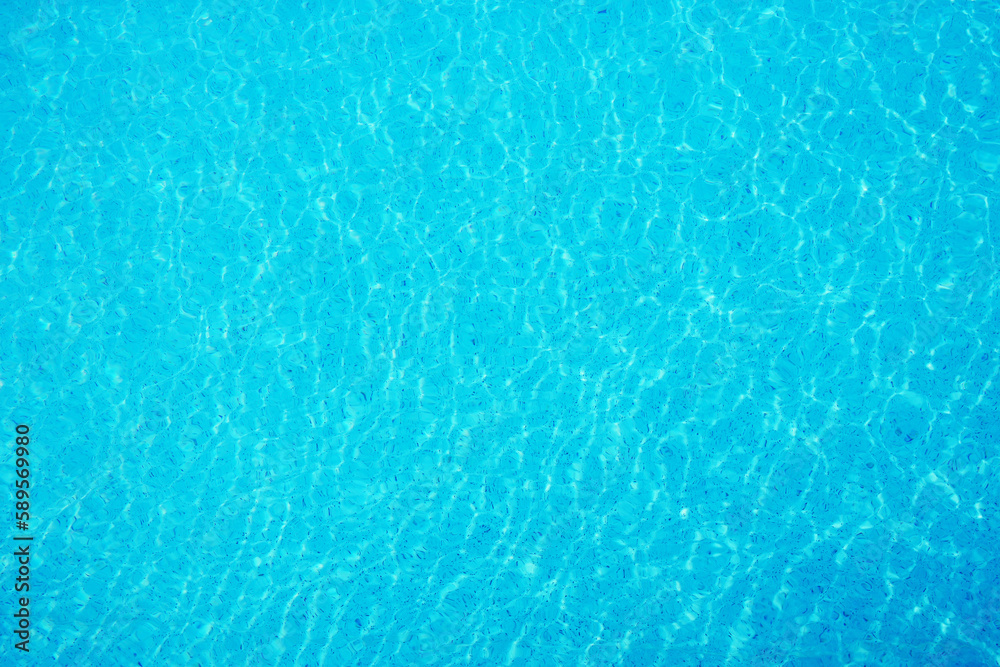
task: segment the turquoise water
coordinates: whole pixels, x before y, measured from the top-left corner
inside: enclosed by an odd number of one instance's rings
[[[19,423],[31,427],[32,511],[31,656],[14,649],[14,548],[3,549],[2,662],[45,665],[289,665],[984,666],[1000,664],[998,247],[1000,243],[1000,6],[995,2],[412,2],[68,2],[6,2],[0,14],[0,406],[7,445]],[[14,455],[1,467],[13,510]],[[12,510],[2,528],[8,547],[15,532]]]

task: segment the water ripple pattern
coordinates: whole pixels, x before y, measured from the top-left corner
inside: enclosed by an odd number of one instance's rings
[[[32,654],[40,665],[536,666],[1000,666],[1000,455],[1000,321],[997,272],[1000,241],[1000,23],[996,1],[522,2],[324,0],[295,2],[69,0],[8,3],[0,10],[0,397],[6,442],[18,423],[31,424],[33,477]],[[12,614],[3,612],[2,662],[14,661]],[[8,605],[17,564],[6,548],[1,566]]]

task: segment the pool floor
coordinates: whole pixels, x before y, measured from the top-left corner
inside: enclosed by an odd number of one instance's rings
[[[2,568],[0,663],[83,667],[284,665],[300,667],[451,665],[986,667],[1000,665],[1000,377],[1000,201],[1000,10],[995,2],[690,2],[279,2],[8,2],[0,10],[0,400],[8,455],[1,467],[10,498]]]

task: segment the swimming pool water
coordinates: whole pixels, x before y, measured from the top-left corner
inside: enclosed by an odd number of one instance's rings
[[[14,650],[15,559],[4,549],[3,662],[34,665],[344,665],[980,666],[1000,664],[998,249],[1000,245],[1000,6],[995,2],[436,2],[5,2],[0,44],[0,403],[8,442],[17,423],[32,427],[32,654]],[[6,544],[13,544],[13,457],[2,468],[11,495]]]

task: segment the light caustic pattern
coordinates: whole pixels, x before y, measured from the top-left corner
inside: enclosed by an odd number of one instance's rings
[[[997,170],[1000,165],[997,5],[990,2],[605,3],[359,2],[64,2],[5,9],[0,49],[2,316],[0,398],[9,423],[30,423],[45,481],[34,501],[41,540],[33,651],[53,664],[132,665],[995,665],[999,659],[998,456]]]

